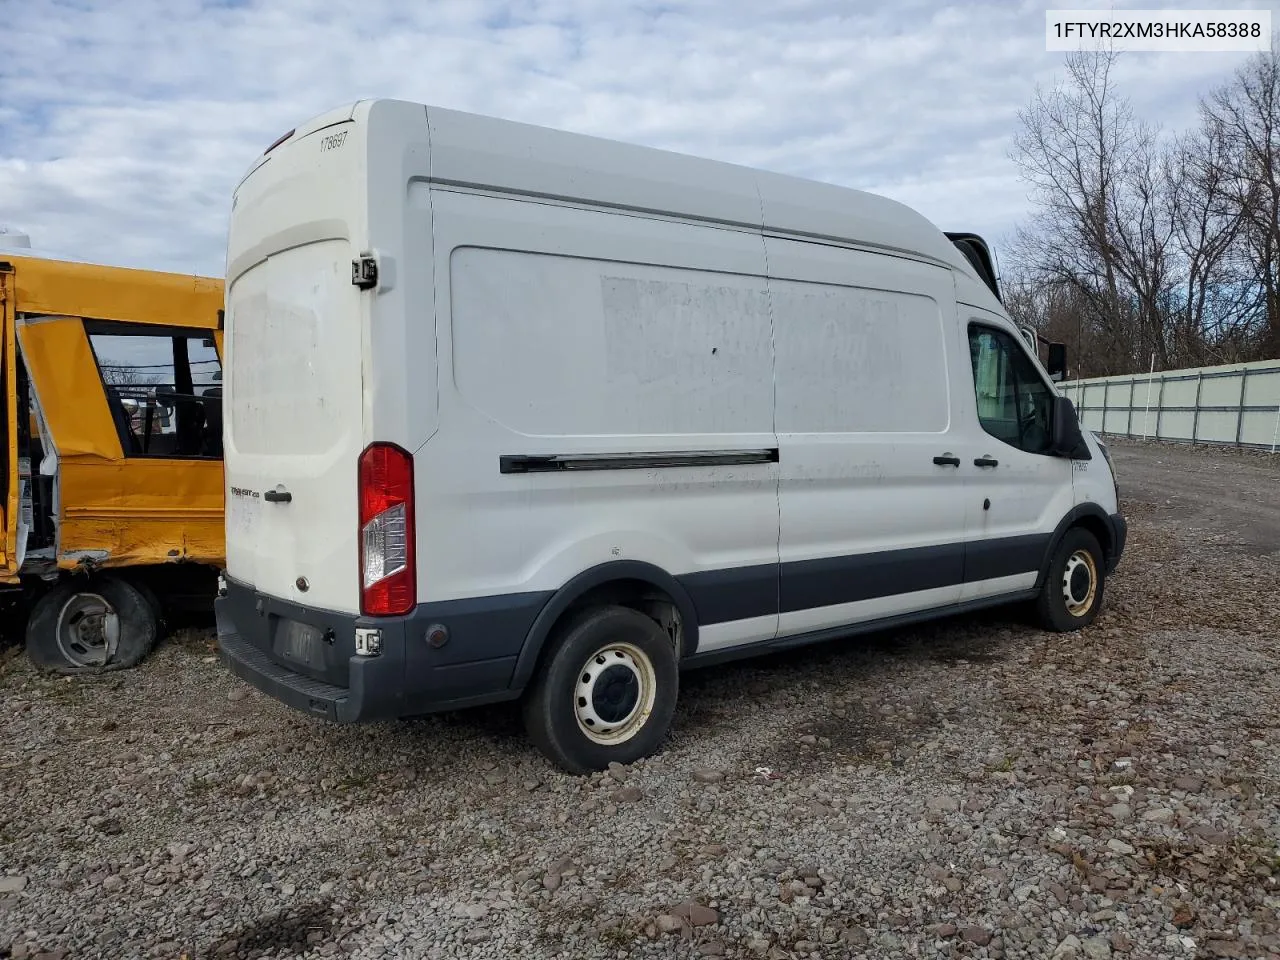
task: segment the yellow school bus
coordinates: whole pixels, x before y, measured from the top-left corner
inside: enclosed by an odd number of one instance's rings
[[[40,667],[67,673],[133,666],[150,651],[166,613],[190,602],[211,606],[224,551],[221,404],[223,282],[217,279],[90,264],[45,257],[20,248],[0,253],[0,377],[3,381],[5,460],[0,487],[3,538],[0,544],[0,598],[15,604],[25,622],[26,651]]]

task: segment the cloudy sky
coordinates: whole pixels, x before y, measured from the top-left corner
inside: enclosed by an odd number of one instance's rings
[[[417,0],[230,0],[0,0],[0,222],[28,231],[36,247],[101,262],[221,275],[231,190],[247,166],[276,136],[313,114],[359,98],[390,96],[569,129],[773,169],[880,192],[913,205],[944,229],[973,229],[998,243],[1026,213],[1025,189],[1007,156],[1017,116],[1038,83],[1051,85],[1062,70],[1062,54],[1045,52],[1044,10],[1111,6],[1094,2],[933,2],[902,0]],[[1140,115],[1173,131],[1195,122],[1196,97],[1229,76],[1246,54],[1130,54],[1122,58],[1120,84]],[[1116,7],[1280,9],[1280,0],[1162,1],[1114,3]]]

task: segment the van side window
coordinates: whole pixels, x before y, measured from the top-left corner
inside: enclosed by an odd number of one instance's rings
[[[979,421],[986,432],[1006,443],[1031,453],[1047,453],[1050,443],[1051,392],[1014,338],[1002,330],[974,324],[969,327],[969,341]]]
[[[213,338],[204,331],[161,329],[86,320],[86,329],[104,387],[109,408],[126,457],[171,458],[222,458],[221,366]]]

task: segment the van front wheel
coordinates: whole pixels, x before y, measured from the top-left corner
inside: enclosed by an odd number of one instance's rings
[[[1097,538],[1086,529],[1076,527],[1067,531],[1054,553],[1037,604],[1038,616],[1044,628],[1056,632],[1074,631],[1090,625],[1096,618],[1102,605],[1105,585],[1105,559]]]
[[[616,605],[591,608],[568,622],[550,641],[555,646],[525,697],[523,713],[528,736],[543,753],[567,771],[578,775],[606,768],[610,762],[629,763],[655,752],[665,736],[673,717],[678,691],[678,664],[671,640],[655,621],[634,610]]]

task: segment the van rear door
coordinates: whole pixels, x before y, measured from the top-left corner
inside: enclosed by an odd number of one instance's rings
[[[274,149],[238,189],[230,230],[225,324],[226,360],[224,376],[227,575],[268,595],[340,612],[359,610],[357,463],[363,445],[362,304],[352,277],[354,225],[360,202],[355,124],[343,121],[324,126]]]
[[[3,536],[0,540],[0,580],[11,580],[15,578],[21,563],[18,546],[18,533],[20,522],[20,482],[18,472],[18,441],[17,400],[18,365],[15,328],[16,302],[16,288],[14,271],[8,263],[0,263],[0,377],[3,381],[3,399],[4,407],[3,434],[5,443],[3,485],[0,489],[0,494],[3,498]]]

